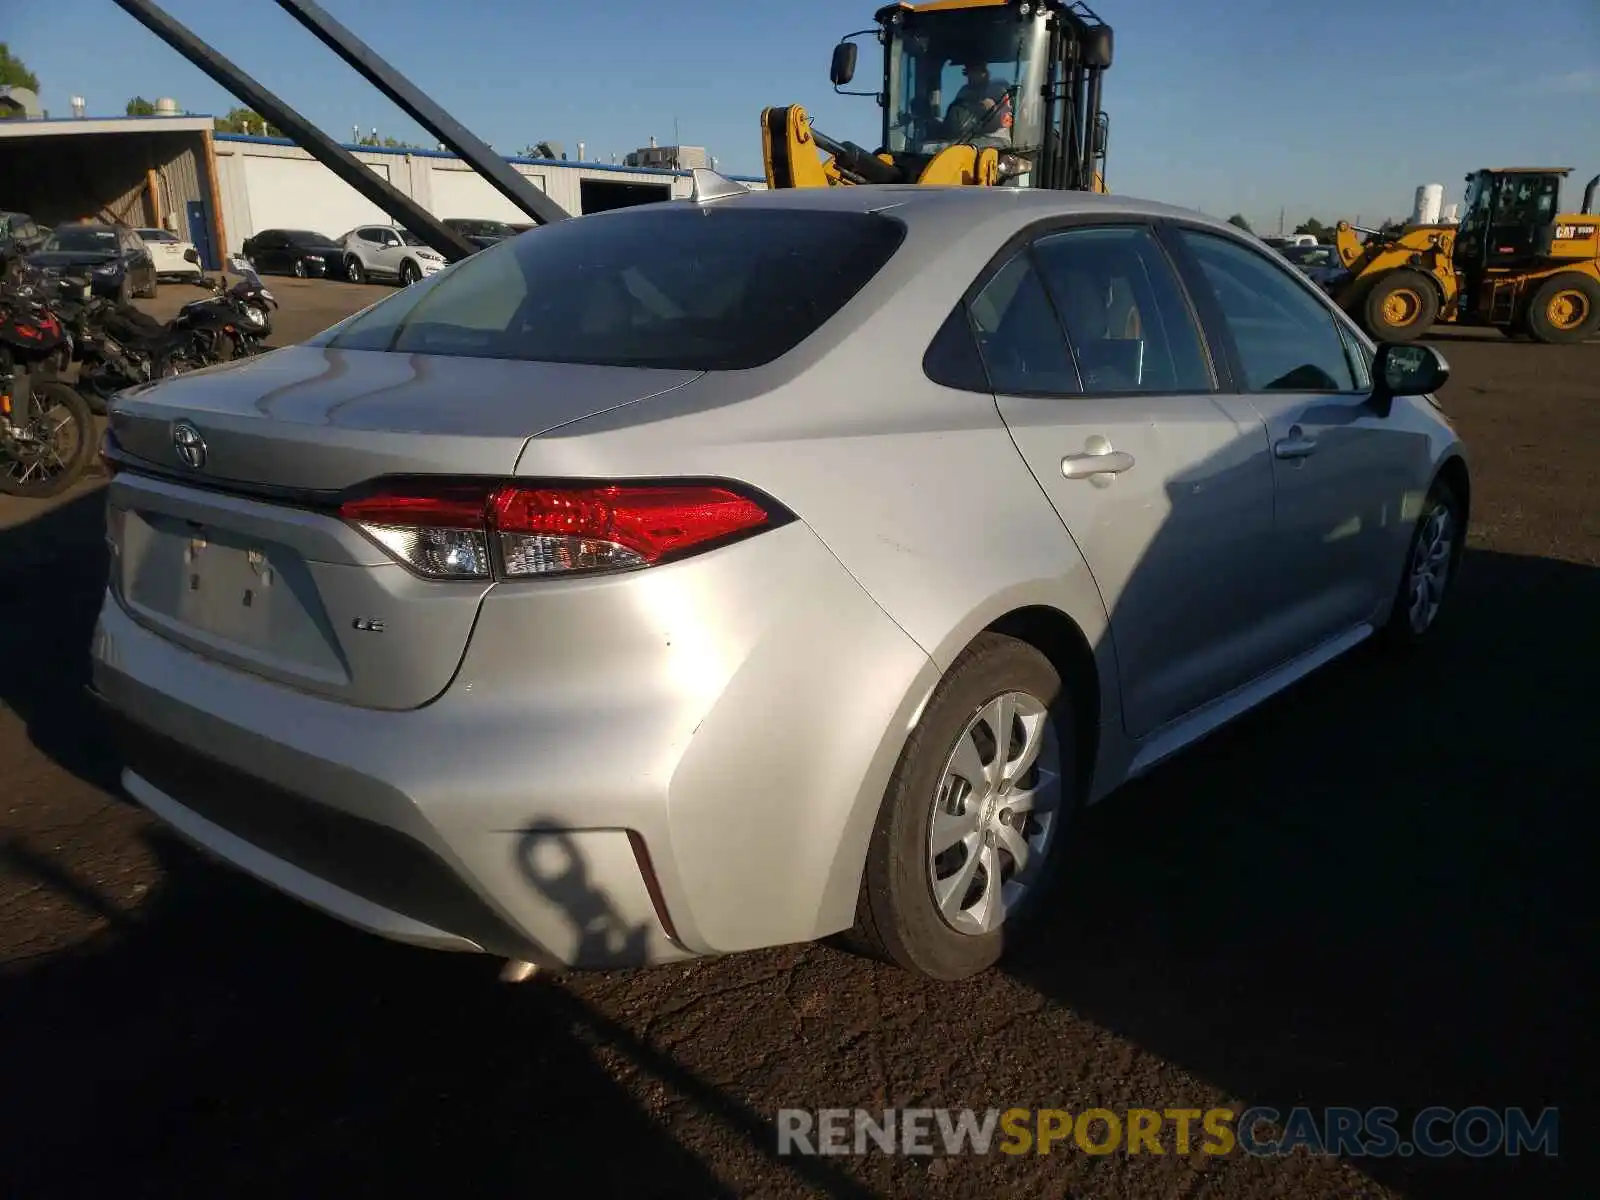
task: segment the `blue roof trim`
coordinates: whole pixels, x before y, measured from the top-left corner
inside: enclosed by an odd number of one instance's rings
[[[509,163],[521,165],[547,166],[637,174],[688,177],[691,171],[650,167],[630,167],[625,165],[571,160],[557,160],[511,156],[501,156]],[[347,143],[339,143],[342,148],[352,152],[415,156],[460,161],[453,152],[426,148],[384,147]],[[292,147],[296,146],[292,139],[230,133],[215,133],[215,140]],[[765,176],[730,176],[735,180],[743,182],[765,182]]]

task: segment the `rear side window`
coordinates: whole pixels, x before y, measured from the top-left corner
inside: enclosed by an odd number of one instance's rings
[[[783,355],[823,325],[880,270],[905,238],[904,224],[880,214],[658,205],[554,223],[527,237],[498,243],[457,264],[426,287],[399,292],[314,343],[348,349],[695,370],[735,370],[759,366]]]
[[[1035,244],[1036,261],[1067,330],[1087,393],[1200,393],[1212,391],[1213,381],[1199,332],[1174,271],[1152,233],[1144,227],[1085,227],[1046,236]]]
[[[1081,391],[1080,380],[1051,302],[1028,254],[1024,252],[1009,260],[971,303],[972,324],[993,391],[1016,395],[1076,394]]]

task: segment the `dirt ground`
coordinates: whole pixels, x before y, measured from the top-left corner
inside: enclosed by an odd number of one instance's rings
[[[497,983],[495,961],[399,948],[345,928],[189,851],[118,793],[116,767],[79,692],[105,565],[96,482],[55,506],[0,502],[0,1191],[6,1196],[400,1194],[449,1179],[451,1194],[680,1196],[1509,1197],[1596,1196],[1577,1110],[1594,1098],[1592,835],[1600,695],[1600,346],[1544,347],[1460,334],[1439,340],[1455,370],[1442,398],[1476,457],[1470,545],[1447,632],[1409,671],[1358,653],[1090,812],[1068,852],[1067,882],[1037,941],[988,978],[937,989],[824,946],[795,947],[659,970]],[[922,1106],[1198,1109],[1251,1106],[1563,1107],[1559,1158],[1087,1155],[1069,1144],[1046,1156],[782,1158],[774,1129],[779,1108]],[[301,338],[389,289],[272,279],[285,301],[278,338]],[[164,286],[157,312],[188,297]]]

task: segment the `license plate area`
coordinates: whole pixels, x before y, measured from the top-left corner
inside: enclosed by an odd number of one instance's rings
[[[226,528],[165,514],[130,510],[123,516],[118,561],[120,591],[131,612],[181,642],[249,664],[314,676],[326,683],[346,683],[350,676],[330,621],[322,605],[311,569],[301,555],[279,542],[244,535]]]

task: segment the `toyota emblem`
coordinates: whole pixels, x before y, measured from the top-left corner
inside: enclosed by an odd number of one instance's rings
[[[178,457],[185,466],[198,471],[205,465],[207,454],[207,446],[199,430],[192,424],[186,421],[179,421],[174,424],[172,431],[173,444]]]

